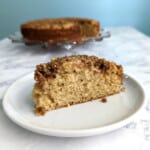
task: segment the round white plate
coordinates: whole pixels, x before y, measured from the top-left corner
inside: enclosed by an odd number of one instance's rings
[[[127,78],[124,77],[124,83],[126,87],[126,91],[116,95],[107,97],[107,102],[103,103],[99,100],[89,102],[82,104],[78,104],[67,108],[63,108],[56,110],[50,111],[44,116],[35,116],[33,109],[34,104],[31,97],[31,94],[34,83],[33,77],[33,73],[25,76],[18,80],[13,84],[9,88],[6,93],[3,100],[3,107],[5,112],[9,118],[17,124],[31,131],[47,135],[65,137],[75,137],[88,136],[105,133],[112,131],[121,127],[130,122],[138,113],[144,105],[145,101],[145,96],[144,91],[142,87],[135,79],[130,76]]]

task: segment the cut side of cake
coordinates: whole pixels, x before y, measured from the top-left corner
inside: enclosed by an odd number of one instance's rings
[[[87,38],[97,37],[99,36],[100,26],[98,21],[92,19],[74,18],[56,18],[52,19],[47,19],[35,20],[24,23],[21,26],[21,32],[24,38],[24,39],[35,42],[43,42],[54,43],[68,41],[81,41]]]
[[[48,110],[52,110],[76,104],[94,100],[118,93],[121,91],[120,87],[123,83],[123,69],[121,65],[117,65],[116,63],[108,61],[104,59],[99,58],[95,56],[79,55],[73,55],[54,59],[50,62],[43,64],[37,65],[35,72],[34,78],[36,82],[33,89],[33,99],[35,103],[35,113],[38,115],[44,115]]]

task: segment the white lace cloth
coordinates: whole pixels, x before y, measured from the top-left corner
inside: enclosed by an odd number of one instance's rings
[[[48,49],[43,49],[38,46],[26,46],[21,43],[13,43],[7,38],[0,41],[0,100],[2,101],[3,96],[5,91],[11,83],[23,75],[34,70],[36,64],[47,62],[52,57],[62,56],[66,55],[75,54],[85,54],[96,55],[100,57],[104,57],[110,60],[114,60],[118,63],[123,65],[125,72],[132,74],[138,78],[144,85],[147,96],[147,105],[139,117],[129,124],[122,128],[116,131],[103,135],[96,136],[83,138],[64,138],[50,137],[37,134],[23,129],[8,119],[4,113],[1,104],[0,107],[0,150],[60,150],[101,150],[99,149],[108,150],[112,149],[121,150],[150,150],[150,38],[134,29],[129,27],[118,27],[116,28],[111,28],[105,29],[111,32],[111,37],[100,42],[92,42],[85,45],[82,45],[74,49],[69,51],[61,49],[58,51],[55,47]]]

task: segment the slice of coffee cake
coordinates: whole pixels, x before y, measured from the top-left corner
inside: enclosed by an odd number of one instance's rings
[[[35,104],[35,113],[39,115],[43,115],[46,111],[55,109],[68,106],[93,100],[115,94],[120,92],[120,87],[123,83],[123,69],[121,65],[118,65],[113,62],[110,62],[104,59],[100,59],[95,56],[79,55],[74,55],[72,56],[68,56],[60,58],[53,59],[51,62],[43,64],[37,65],[35,72],[35,76],[34,77],[36,81],[33,91],[33,97]]]

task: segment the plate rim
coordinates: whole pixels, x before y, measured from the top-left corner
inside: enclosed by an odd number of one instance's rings
[[[102,126],[101,127],[97,127],[86,129],[72,129],[74,130],[68,129],[55,129],[40,127],[34,126],[33,124],[29,123],[24,123],[18,120],[13,114],[11,108],[10,110],[5,106],[9,105],[7,103],[7,96],[12,87],[20,81],[34,74],[32,73],[28,73],[25,75],[19,78],[10,85],[6,91],[2,100],[2,103],[3,109],[8,118],[16,124],[22,127],[23,128],[28,130],[32,132],[38,133],[44,135],[60,137],[80,137],[91,136],[95,135],[104,134],[113,131],[122,127],[126,125],[134,119],[141,111],[145,106],[146,104],[146,96],[143,84],[138,80],[135,76],[127,74],[128,73],[123,73],[124,76],[127,76],[137,83],[140,88],[140,89],[143,94],[143,99],[141,104],[136,111],[135,111],[128,117],[125,118],[121,120],[111,124]]]

